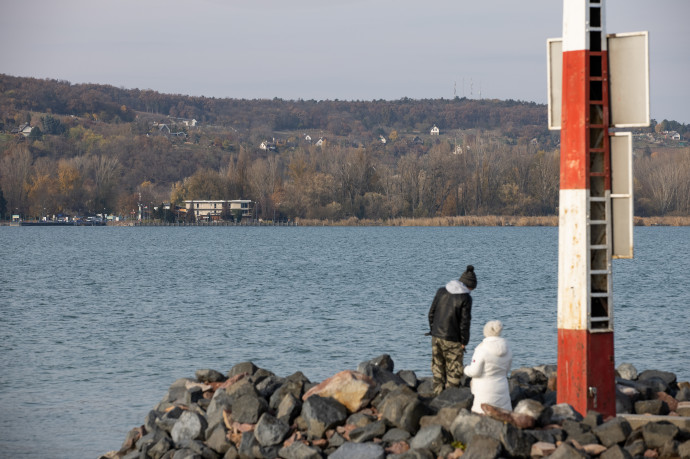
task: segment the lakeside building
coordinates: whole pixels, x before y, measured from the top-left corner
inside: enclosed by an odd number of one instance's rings
[[[251,200],[243,200],[185,200],[185,208],[186,212],[193,211],[197,220],[201,219],[214,220],[220,220],[223,213],[228,212],[234,214],[239,211],[242,218],[251,217],[252,213]]]

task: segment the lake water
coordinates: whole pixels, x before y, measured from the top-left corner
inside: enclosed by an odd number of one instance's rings
[[[128,430],[142,424],[148,411],[161,399],[174,379],[193,376],[196,369],[213,368],[226,373],[234,364],[248,360],[283,377],[300,370],[314,382],[386,352],[391,355],[398,369],[415,370],[419,376],[430,376],[430,338],[426,337],[428,308],[437,288],[460,275],[468,263],[475,265],[479,286],[475,289],[470,351],[481,339],[481,329],[486,320],[502,319],[514,356],[514,368],[556,362],[557,227],[507,228],[173,227],[0,227],[0,457],[91,458],[120,447]],[[639,369],[673,370],[681,380],[690,380],[689,333],[690,290],[688,286],[690,227],[635,228],[636,259],[613,261],[616,363],[631,362]]]

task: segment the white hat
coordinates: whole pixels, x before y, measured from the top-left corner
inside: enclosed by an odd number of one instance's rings
[[[503,328],[503,324],[498,320],[494,320],[486,323],[484,327],[483,332],[485,337],[494,336],[500,336]]]

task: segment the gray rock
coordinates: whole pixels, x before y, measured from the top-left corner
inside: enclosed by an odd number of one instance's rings
[[[523,367],[511,371],[511,377],[510,379],[518,381],[522,384],[535,385],[545,385],[548,379],[544,373],[533,368],[527,367]]]
[[[561,403],[553,406],[547,407],[542,413],[539,419],[539,423],[544,426],[552,424],[561,424],[566,420],[573,420],[579,422],[584,418],[570,405],[565,403]]]
[[[434,453],[427,449],[419,448],[415,449],[411,449],[404,453],[395,455],[390,455],[386,457],[389,459],[436,459]]]
[[[420,429],[418,433],[414,436],[410,442],[410,449],[427,449],[437,454],[438,454],[441,448],[444,444],[449,443],[452,439],[451,435],[440,425],[431,425]]]
[[[379,445],[371,443],[360,443],[346,442],[330,455],[329,454],[329,459],[351,459],[355,458],[362,459],[385,459],[385,450]]]
[[[395,374],[406,383],[410,388],[415,389],[419,382],[415,372],[410,370],[401,370]]]
[[[270,408],[276,410],[284,398],[288,394],[292,394],[295,399],[300,400],[305,391],[305,385],[310,381],[299,372],[288,377],[282,385],[274,391],[270,398],[269,403]]]
[[[286,459],[321,459],[322,456],[319,450],[300,442],[295,442],[287,447],[281,448],[279,451],[279,457]]]
[[[634,411],[633,401],[630,397],[617,388],[620,386],[617,386],[616,391],[616,412],[619,414],[630,414]]]
[[[351,431],[349,435],[352,442],[359,443],[367,442],[372,440],[375,438],[381,438],[386,432],[386,427],[385,422],[381,421],[376,421],[367,424],[361,427],[359,427]]]
[[[600,459],[632,459],[632,457],[628,451],[619,445],[614,445],[608,449],[600,455]]]
[[[587,412],[587,413],[582,422],[582,423],[587,425],[592,429],[603,423],[603,416],[599,413],[595,411],[591,410]]]
[[[227,438],[227,433],[226,429],[224,425],[220,424],[213,428],[209,428],[206,433],[206,445],[212,449],[220,454],[224,454],[230,449],[232,445]]]
[[[614,445],[624,443],[632,431],[630,424],[627,420],[621,417],[616,417],[598,426],[593,429],[594,434],[598,437],[600,443],[608,448]]]
[[[471,441],[475,434],[475,428],[482,416],[467,410],[461,410],[451,425],[450,432],[455,440],[467,445]]]
[[[680,457],[679,454],[679,442],[675,440],[668,440],[659,450],[659,457],[664,458],[676,458]]]
[[[370,365],[378,367],[389,372],[394,372],[394,363],[389,354],[383,354],[375,358],[364,362],[361,362],[358,366],[357,371],[364,374],[364,368]]]
[[[619,377],[628,380],[636,380],[638,377],[638,372],[636,368],[632,364],[628,363],[623,363],[616,368],[616,372],[618,373]]]
[[[383,418],[387,420],[395,426],[403,429],[413,434],[417,432],[420,418],[427,414],[427,409],[415,393],[406,386],[400,386],[397,390],[388,393],[380,405],[379,410]]]
[[[626,442],[624,449],[633,457],[642,456],[645,452],[647,448],[643,439],[640,439],[633,441],[629,444]]]
[[[690,440],[689,440],[679,444],[678,449],[678,455],[682,458],[690,458]]]
[[[525,433],[530,435],[535,438],[535,440],[539,442],[550,443],[555,444],[557,440],[553,435],[551,430],[543,430],[525,429]]]
[[[433,382],[432,378],[422,378],[417,386],[416,390],[420,397],[430,398],[435,396],[433,386]]]
[[[233,366],[229,371],[227,375],[228,378],[231,378],[240,374],[245,373],[249,375],[253,375],[258,369],[253,363],[248,361],[249,362],[245,362],[239,363]]]
[[[547,382],[550,378],[558,376],[557,375],[557,365],[549,364],[545,365],[542,365],[534,367],[535,370],[539,371],[544,374],[547,380]]]
[[[397,428],[393,428],[388,430],[382,438],[383,442],[389,445],[401,441],[407,441],[411,438],[411,434],[405,430]]]
[[[260,396],[269,401],[273,393],[285,382],[284,378],[280,378],[274,375],[269,375],[261,379],[261,381],[256,384],[255,387]],[[262,371],[258,369],[257,374]]]
[[[522,430],[517,428],[511,424],[502,422],[485,416],[481,416],[479,421],[475,426],[475,430],[476,434],[496,439],[502,444],[503,448],[509,456],[516,457],[526,457],[530,455],[532,444],[536,442],[536,439]]]
[[[185,393],[183,399],[183,404],[188,406],[196,403],[203,398],[203,391],[199,386],[189,387]]]
[[[304,402],[300,415],[307,424],[307,433],[310,438],[321,438],[325,431],[343,423],[347,418],[347,410],[344,405],[331,398],[325,398],[317,395],[313,395]]]
[[[541,414],[545,408],[543,404],[538,401],[529,399],[525,399],[518,402],[514,409],[515,413],[527,415],[532,417],[536,420],[540,418]]]
[[[590,444],[598,444],[599,442],[597,436],[592,432],[592,428],[588,425],[584,423],[571,420],[565,420],[562,425],[563,430],[567,433],[567,439],[577,440],[581,445]]]
[[[430,406],[437,411],[445,407],[458,406],[458,408],[471,409],[472,403],[474,398],[469,388],[465,387],[449,387],[444,390],[436,397],[431,401]]]
[[[501,457],[502,447],[501,442],[496,439],[482,435],[475,435],[470,442],[462,457],[464,459],[495,459]]]
[[[169,433],[171,432],[174,425],[177,420],[184,412],[181,408],[177,406],[165,413],[159,418],[155,422],[157,427]]]
[[[330,448],[336,448],[340,446],[346,442],[346,440],[343,436],[336,432],[331,436],[331,437],[328,442],[329,449]]]
[[[363,427],[375,421],[377,417],[364,413],[358,412],[349,416],[346,421],[346,424],[350,424],[359,427]]]
[[[206,411],[206,417],[209,427],[212,428],[219,424],[223,423],[223,410],[231,411],[232,403],[234,399],[224,390],[220,390],[215,393]]]
[[[647,423],[641,429],[645,444],[648,448],[655,449],[661,448],[667,441],[676,439],[676,437],[680,431],[678,427],[665,421],[659,422]]]
[[[280,403],[277,409],[276,417],[289,425],[290,425],[299,414],[301,410],[302,406],[301,401],[296,398],[292,393],[287,393],[283,398]]]
[[[205,431],[208,426],[205,418],[199,414],[189,411],[185,411],[175,423],[171,431],[172,439],[176,445],[182,445],[188,441],[193,440],[204,440]]]
[[[152,459],[159,459],[163,457],[169,450],[173,449],[174,445],[172,440],[166,437],[161,438],[153,445],[147,450],[147,455]]]
[[[563,442],[556,449],[549,457],[549,459],[571,459],[590,458],[590,456],[583,451],[578,450],[574,446],[567,442]]]
[[[259,397],[259,395],[250,379],[249,378],[245,378],[236,382],[230,386],[224,389],[225,394],[228,396],[231,403],[244,396],[248,396]],[[214,398],[218,396],[219,391],[214,394]]]
[[[384,368],[371,363],[366,363],[363,367],[361,363],[357,370],[372,379],[379,385],[383,385],[389,382],[392,382],[397,385],[403,385],[407,386],[407,383],[400,377]]]
[[[259,420],[254,431],[254,434],[258,442],[263,446],[271,446],[281,443],[287,436],[290,430],[290,426],[286,423],[277,419],[268,413],[264,413]]]
[[[667,415],[669,412],[669,408],[667,404],[663,401],[659,399],[654,400],[642,400],[635,402],[634,406],[635,408],[635,413],[640,414],[663,415]]]
[[[232,402],[232,419],[240,423],[246,423],[253,424],[257,423],[262,414],[268,410],[268,403],[257,395],[245,395]]]
[[[640,381],[644,381],[649,380],[655,378],[661,379],[667,386],[672,386],[677,382],[677,378],[675,373],[656,370],[646,370],[639,374],[637,379]]]
[[[173,382],[169,388],[166,394],[162,400],[162,404],[164,402],[172,403],[173,404],[177,402],[181,403],[184,401],[184,397],[187,390],[185,385],[189,382],[196,382],[192,379],[188,378],[181,378]]]
[[[211,369],[200,369],[195,372],[196,379],[202,383],[219,382],[224,382],[227,378],[221,373],[215,370]]]
[[[192,440],[185,445],[185,449],[191,450],[196,456],[205,459],[217,459],[221,456],[215,451],[210,448],[202,442],[197,440]],[[174,456],[175,459],[177,458],[177,453]]]
[[[240,458],[262,458],[261,450],[261,446],[256,439],[252,431],[243,433],[240,442],[238,449],[238,454]]]

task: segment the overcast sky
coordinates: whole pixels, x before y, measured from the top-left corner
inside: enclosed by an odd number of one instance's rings
[[[546,102],[546,39],[562,36],[562,0],[245,0],[60,0],[36,0],[28,2],[1,1],[0,9],[0,73],[153,90],[168,93],[225,98],[256,98],[368,100],[376,99],[478,97]],[[687,50],[690,43],[690,0],[606,0],[607,33],[650,31],[651,117],[690,123],[690,61]]]

